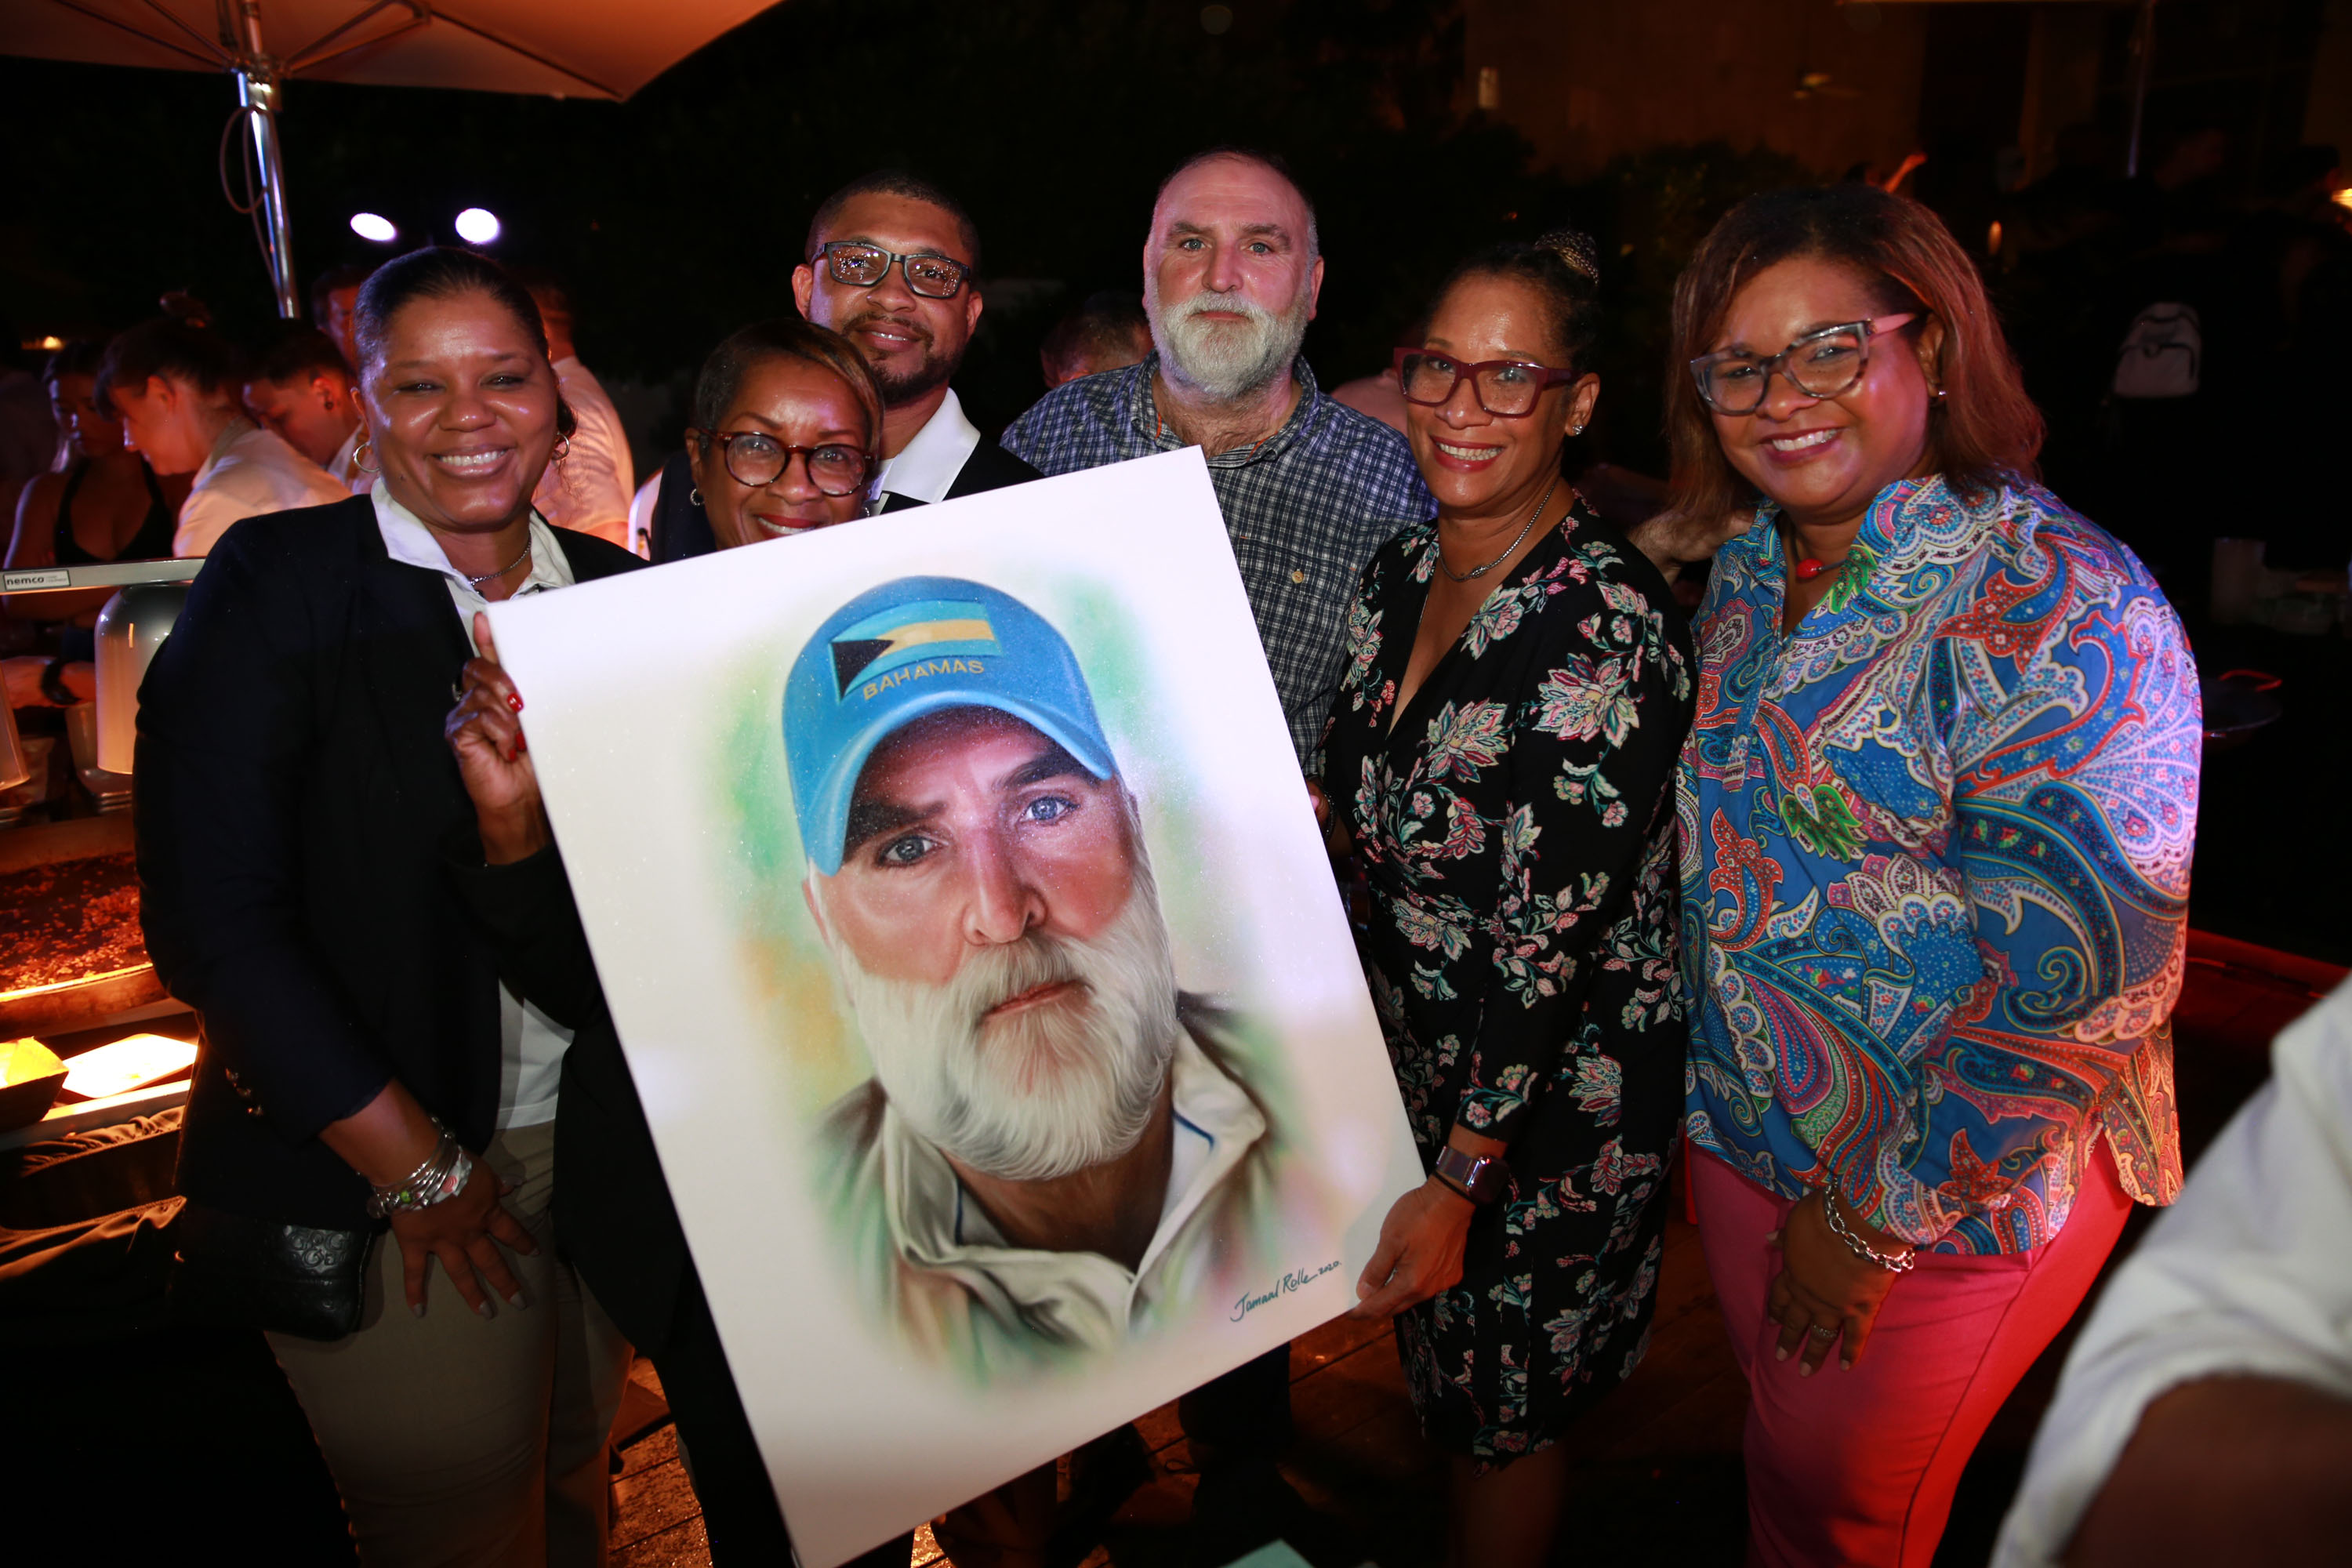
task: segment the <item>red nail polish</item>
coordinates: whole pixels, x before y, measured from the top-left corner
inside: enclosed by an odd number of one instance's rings
[[[523,710],[523,701],[519,693],[509,692],[506,699],[507,704],[512,711],[519,713]]]

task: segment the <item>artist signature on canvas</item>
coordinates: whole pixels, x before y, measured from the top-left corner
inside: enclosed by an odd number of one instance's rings
[[[1281,1296],[1299,1289],[1339,1267],[1341,1261],[1336,1258],[1317,1268],[1303,1268],[1285,1273],[1265,1293],[1245,1294],[1240,1298],[1229,1320],[1237,1322],[1259,1307],[1273,1301]]]

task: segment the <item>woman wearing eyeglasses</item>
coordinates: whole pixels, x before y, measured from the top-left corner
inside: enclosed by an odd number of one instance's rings
[[[1746,1438],[1751,1563],[1927,1565],[1964,1464],[1995,1410],[2088,1291],[2134,1201],[2168,1203],[2180,1182],[2168,1018],[2180,979],[2200,739],[2195,673],[2179,622],[2138,560],[2033,481],[2042,428],[1974,267],[1933,214],[1859,184],[1752,197],[1719,223],[1677,285],[1674,331],[1685,363],[1669,409],[1682,510],[1699,518],[1754,507],[1753,523],[1721,548],[1697,622],[1701,704],[1680,776],[1684,967],[1694,1006],[1688,1131],[1702,1242],[1752,1398]]]
[[[1559,1438],[1575,1415],[1629,1373],[1643,1347],[1662,1249],[1665,1165],[1678,1111],[1686,1037],[1675,972],[1672,777],[1693,708],[1694,666],[1665,583],[1560,477],[1565,439],[1584,428],[1600,388],[1583,363],[1597,335],[1596,269],[1580,235],[1481,253],[1439,295],[1423,343],[1396,354],[1409,440],[1439,512],[1385,543],[1364,573],[1348,626],[1348,662],[1326,735],[1323,785],[1363,862],[1373,900],[1361,947],[1428,1180],[1394,1205],[1359,1288],[1359,1317],[1395,1315],[1400,1349],[1425,1435],[1452,1457],[1449,1563],[1494,1568],[1546,1562],[1567,1478]]]
[[[477,627],[482,655],[465,667],[463,695],[445,730],[476,815],[483,858],[463,884],[508,973],[576,1029],[563,1063],[554,1151],[566,1180],[555,1237],[614,1323],[656,1366],[685,1444],[715,1560],[722,1563],[789,1562],[790,1542],[728,1367],[582,930],[524,742],[523,700],[499,667],[486,623]],[[728,338],[706,359],[691,397],[686,475],[719,549],[793,537],[862,517],[871,496],[883,416],[880,388],[856,348],[835,332],[795,318],[751,325]],[[909,1547],[904,1538],[873,1560],[902,1568]]]

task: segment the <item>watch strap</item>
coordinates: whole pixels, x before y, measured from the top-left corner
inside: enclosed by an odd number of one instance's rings
[[[1502,1161],[1496,1156],[1468,1154],[1449,1145],[1441,1150],[1433,1164],[1433,1173],[1475,1204],[1486,1205],[1501,1195],[1507,1184],[1507,1170]]]

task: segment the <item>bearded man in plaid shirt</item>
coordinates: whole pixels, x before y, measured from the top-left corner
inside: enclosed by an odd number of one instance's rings
[[[1196,445],[1202,448],[1301,766],[1315,752],[1341,674],[1344,622],[1362,568],[1388,536],[1433,514],[1433,503],[1402,434],[1326,396],[1298,351],[1324,277],[1312,205],[1277,159],[1247,150],[1220,148],[1194,156],[1162,182],[1143,253],[1146,310],[1156,352],[1140,364],[1071,381],[1050,393],[1004,432],[1003,445],[1049,476]]]

